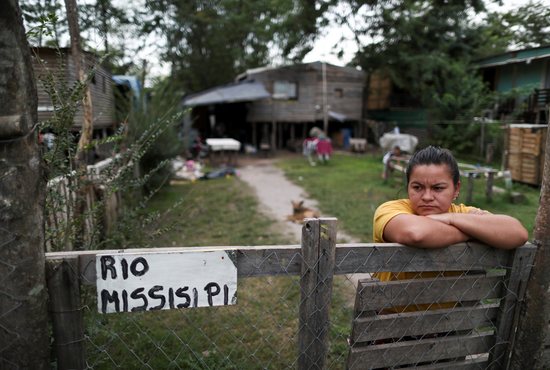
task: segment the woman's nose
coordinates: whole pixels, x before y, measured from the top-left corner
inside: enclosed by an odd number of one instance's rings
[[[428,200],[433,199],[433,195],[431,191],[428,189],[429,190],[425,190],[422,195],[422,199],[424,200]]]

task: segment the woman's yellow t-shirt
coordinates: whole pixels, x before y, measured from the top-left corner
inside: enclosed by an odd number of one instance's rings
[[[388,222],[394,217],[400,214],[414,214],[410,199],[400,199],[386,202],[379,206],[375,212],[373,224],[373,241],[376,243],[382,243],[386,242],[383,238],[384,229]],[[440,272],[433,271],[429,272],[379,272],[372,275],[381,281],[403,280],[410,279],[429,278],[439,276],[457,276],[463,273],[459,271],[449,272]],[[430,309],[445,308],[454,306],[453,302],[443,304],[419,305],[415,307],[399,308],[395,308],[391,311],[395,312],[412,311]],[[466,206],[460,203],[459,205],[451,204],[448,213],[467,213],[477,208]]]

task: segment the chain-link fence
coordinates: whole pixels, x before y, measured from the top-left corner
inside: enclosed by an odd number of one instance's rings
[[[428,368],[500,368],[507,360],[522,297],[535,249],[531,244],[513,251],[500,250],[479,244],[463,244],[435,250],[416,249],[394,244],[336,244],[336,219],[307,220],[303,229],[302,245],[243,247],[225,247],[235,252],[238,278],[238,300],[236,305],[141,312],[97,314],[95,251],[54,253],[48,255],[48,280],[52,304],[55,346],[59,368],[124,369],[242,369],[253,368],[276,369],[286,368],[316,369],[423,367]]]

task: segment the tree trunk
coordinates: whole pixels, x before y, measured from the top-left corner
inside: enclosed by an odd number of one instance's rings
[[[92,107],[91,90],[86,80],[85,67],[85,58],[80,45],[80,33],[78,19],[78,13],[76,0],[65,0],[65,3],[69,28],[72,58],[75,68],[76,75],[80,82],[86,84],[85,93],[83,101],[83,109],[84,117],[80,134],[76,155],[75,162],[79,176],[76,194],[76,200],[73,224],[74,226],[74,249],[85,249],[85,245],[86,235],[91,235],[91,231],[86,231],[86,213],[88,192],[90,191],[87,179],[87,168],[89,148],[92,139],[93,129],[93,116]]]
[[[511,361],[511,369],[538,369],[549,368],[550,364],[544,362],[545,343],[548,337],[550,297],[549,291],[550,281],[550,162],[550,123],[547,134],[545,153],[545,160],[538,212],[536,218],[534,233],[534,242],[538,248],[530,278],[528,283],[523,311],[519,325]]]
[[[49,346],[47,300],[45,277],[44,242],[44,202],[45,186],[38,143],[38,135],[34,125],[37,121],[37,96],[31,61],[30,49],[25,36],[21,12],[17,0],[2,0],[0,4],[0,197],[0,369],[49,369]]]
[[[76,0],[65,0],[66,9],[69,28],[71,48],[71,53],[77,78],[83,83],[86,81],[86,75],[84,70],[85,66],[85,60],[80,43],[80,35],[78,19],[78,14]],[[77,162],[86,162],[86,154],[88,146],[91,142],[93,130],[93,115],[92,108],[91,89],[87,85],[85,93],[83,104],[84,120],[82,124],[82,128],[78,145],[77,154]]]

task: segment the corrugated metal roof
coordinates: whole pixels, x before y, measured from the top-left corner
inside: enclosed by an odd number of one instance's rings
[[[188,107],[224,103],[232,103],[250,101],[265,99],[270,97],[269,93],[265,88],[263,84],[259,82],[249,81],[239,83],[216,87],[193,95],[183,100],[183,105]]]
[[[525,62],[529,63],[532,59],[533,60],[550,57],[550,46],[543,46],[545,47],[532,48],[508,52],[486,58],[476,61],[477,66],[483,68],[515,63]]]
[[[321,70],[324,62],[316,61],[317,62],[291,64],[276,66],[267,66],[250,69],[247,70],[236,77],[236,80],[242,80],[253,75],[271,71],[286,69],[292,69],[306,67],[314,69]],[[349,73],[354,73],[358,75],[364,75],[364,72],[358,69],[353,67],[342,66],[338,66],[328,63],[324,63],[328,66],[338,68],[341,70],[345,70]]]

